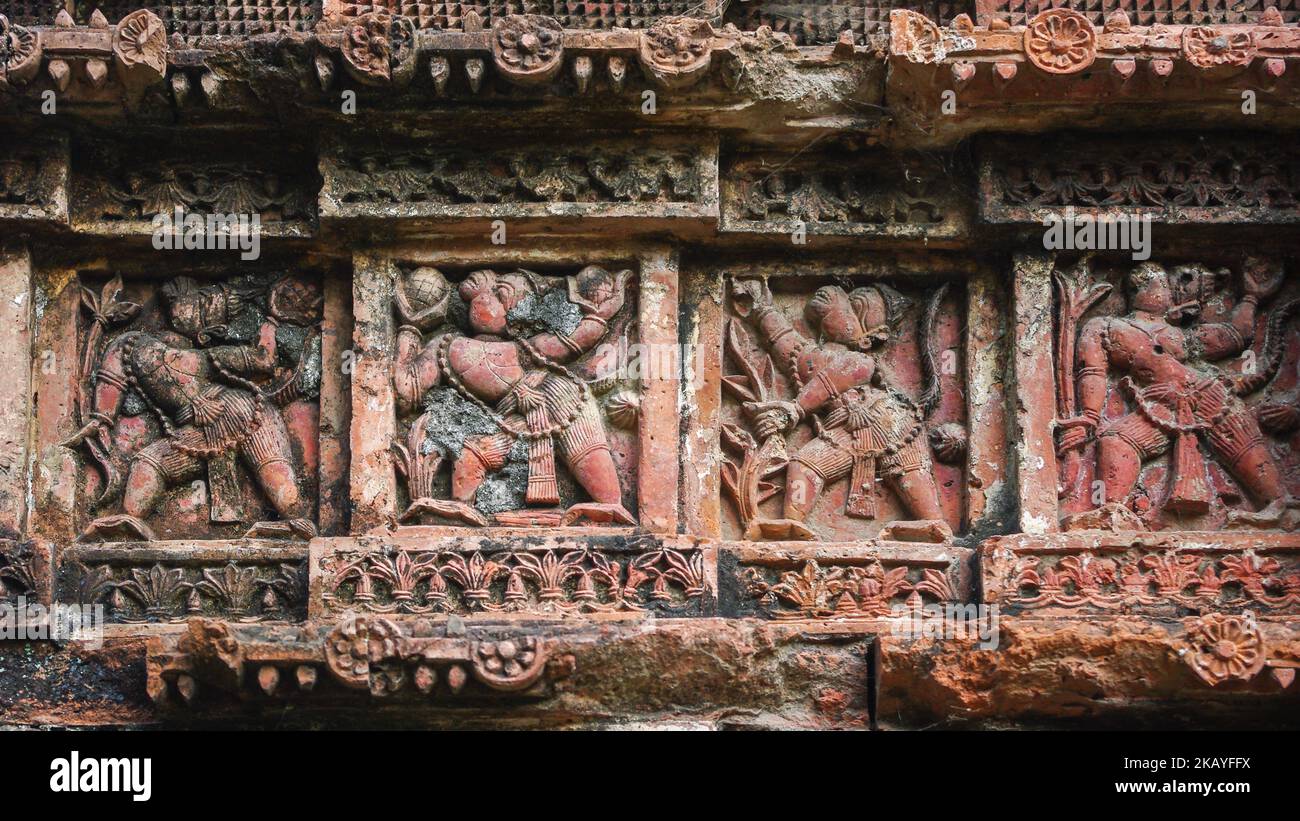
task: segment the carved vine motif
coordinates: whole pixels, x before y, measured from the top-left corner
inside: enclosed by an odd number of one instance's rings
[[[398,280],[392,308],[400,319],[393,377],[399,412],[408,417],[423,410],[410,424],[405,442],[393,442],[397,469],[406,479],[410,503],[400,521],[415,522],[430,516],[482,527],[491,513],[501,525],[568,525],[576,522],[634,524],[633,515],[622,505],[623,491],[610,443],[610,429],[596,394],[607,392],[619,379],[595,351],[598,345],[619,339],[629,318],[622,312],[629,293],[630,270],[614,272],[590,265],[571,277],[544,277],[522,269],[511,272],[476,270],[454,288],[437,268],[418,268]],[[443,461],[451,463],[450,488],[441,494],[434,487]],[[452,318],[448,309],[454,295],[464,310]],[[572,491],[562,487],[562,469],[577,487]]]
[[[650,148],[633,151],[529,151],[500,154],[451,150],[343,155],[330,178],[331,195],[342,202],[369,204],[404,203],[457,204],[484,203],[573,202],[696,202],[701,196],[702,183],[695,159],[689,152]]]
[[[786,217],[812,222],[856,223],[880,225],[907,224],[932,225],[944,222],[944,209],[931,182],[920,182],[908,172],[902,174],[856,173],[842,169],[786,168],[770,169],[762,165],[742,165],[733,168],[730,183],[739,190],[738,200],[743,211],[742,218],[766,221]]]
[[[494,22],[492,34],[492,53],[497,70],[512,82],[529,85],[539,85],[551,81],[563,66],[563,30],[557,20],[539,15],[509,15]]]
[[[1209,615],[1188,620],[1183,642],[1185,649],[1183,657],[1188,666],[1208,685],[1215,686],[1230,680],[1247,681],[1259,674],[1265,666],[1268,654],[1265,641],[1257,623],[1248,615],[1239,616],[1220,614]]]
[[[64,596],[82,604],[105,604],[109,620],[128,623],[181,621],[197,615],[215,615],[236,621],[279,621],[300,619],[306,608],[306,569],[300,564],[242,564],[232,561],[224,565],[195,568],[187,565],[173,566],[157,563],[147,566],[122,566],[114,564],[75,564],[63,581]]]
[[[1201,68],[1209,68],[1221,66],[1247,66],[1254,59],[1255,53],[1254,39],[1250,31],[1225,31],[1210,27],[1195,27],[1183,29],[1182,46],[1185,59],[1190,63]]]
[[[879,561],[858,565],[840,565],[825,567],[809,559],[796,571],[776,572],[766,568],[744,567],[743,574],[746,595],[759,601],[769,614],[777,619],[882,617],[890,615],[900,603],[928,599],[935,602],[952,602],[955,597],[947,576],[935,568],[912,568],[906,565],[886,566]]]
[[[538,613],[594,613],[697,606],[705,599],[709,589],[701,552],[663,548],[632,555],[624,562],[599,551],[588,549],[496,552],[408,551],[331,554],[320,561],[325,577],[324,601],[332,609],[404,614],[521,612]]]
[[[713,29],[707,21],[688,17],[677,17],[658,20],[641,34],[638,54],[642,67],[661,84],[671,88],[686,87],[696,82],[707,72],[711,64]]]
[[[1141,263],[1122,276],[1128,307],[1111,300],[1109,310],[1093,310],[1113,291],[1111,283],[1093,283],[1087,257],[1072,271],[1056,271],[1057,309],[1058,452],[1061,467],[1064,528],[1187,529],[1202,516],[1201,525],[1292,529],[1298,524],[1288,476],[1263,435],[1279,421],[1278,436],[1286,433],[1289,422],[1279,413],[1258,414],[1246,399],[1263,392],[1262,410],[1280,405],[1275,390],[1291,390],[1288,381],[1272,388],[1294,336],[1287,328],[1300,309],[1300,298],[1271,303],[1285,281],[1280,263],[1247,257],[1238,275],[1196,264],[1175,266],[1170,271],[1153,262]]]
[[[1106,610],[1123,610],[1131,607],[1175,603],[1188,607],[1250,607],[1287,612],[1300,604],[1300,574],[1293,565],[1284,565],[1272,557],[1261,557],[1251,551],[1214,557],[1168,551],[1118,558],[1083,550],[1053,562],[1034,556],[1018,556],[1008,571],[1017,594],[1010,603],[1023,608],[1063,607],[1068,608],[1094,607]]]
[[[160,328],[141,322],[142,305],[121,298],[125,287],[116,276],[99,293],[82,286],[82,303],[90,324],[82,349],[76,397],[81,429],[62,444],[85,452],[100,473],[99,492],[90,505],[99,512],[83,533],[86,540],[157,538],[147,521],[173,489],[205,478],[210,523],[251,525],[246,535],[308,538],[316,534],[308,500],[298,480],[305,475],[297,458],[285,416],[300,411],[299,400],[314,401],[319,391],[322,296],[318,283],[289,274],[270,284],[245,276],[207,285],[179,276],[160,287],[149,312],[166,323]],[[280,519],[250,523],[242,477],[254,486]],[[143,416],[150,432],[142,446],[139,433],[128,435],[122,420]]]
[[[927,384],[919,401],[890,385],[877,360],[893,334],[885,290],[873,285],[847,291],[839,286],[821,286],[806,302],[807,330],[802,330],[775,305],[767,282],[757,280],[732,281],[732,318],[724,341],[726,362],[740,373],[723,376],[724,391],[739,404],[739,423],[725,423],[721,443],[734,457],[722,465],[722,487],[737,509],[745,539],[817,539],[807,520],[821,494],[834,483],[848,479],[844,516],[860,519],[878,519],[878,493],[891,491],[912,520],[907,528],[921,538],[941,541],[951,536],[932,471],[932,451],[946,459],[961,459],[966,434],[960,425],[939,425],[928,431],[926,420],[938,401],[935,328],[946,285],[932,293],[921,323],[922,371]],[[785,436],[807,421],[813,438],[788,455]],[[759,511],[762,503],[778,494],[783,496],[782,516],[774,518]],[[788,397],[774,391],[777,368],[790,385]],[[772,479],[784,471],[783,483]]]
[[[1095,61],[1097,48],[1095,31],[1090,21],[1080,13],[1069,9],[1052,9],[1041,13],[1032,19],[1024,32],[1024,46],[1028,59],[1036,66],[1046,72],[1054,74],[1065,74],[1076,73],[1085,69]]]
[[[1000,164],[995,172],[1001,201],[1010,205],[1045,206],[1076,206],[1184,207],[1295,209],[1300,199],[1300,165],[1284,148],[1247,142],[1187,149],[1134,145],[1100,149],[1062,144],[1046,160]]]

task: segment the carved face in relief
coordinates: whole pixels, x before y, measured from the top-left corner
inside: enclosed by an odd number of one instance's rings
[[[1171,321],[1190,321],[1202,315],[1211,302],[1221,301],[1223,293],[1230,283],[1231,273],[1227,268],[1212,269],[1204,265],[1194,264],[1175,266],[1169,274],[1169,282],[1173,307]]]
[[[1163,267],[1155,263],[1145,262],[1132,269],[1126,277],[1126,284],[1132,309],[1164,316],[1174,305],[1168,277]]]
[[[476,333],[503,336],[509,334],[509,312],[524,299],[534,293],[534,286],[525,275],[517,273],[498,275],[490,270],[481,270],[473,273],[459,286],[459,293],[467,305],[470,328]]]
[[[878,289],[866,287],[855,289],[851,294],[836,286],[825,286],[818,289],[810,299],[806,311],[809,321],[818,328],[826,340],[864,350],[874,347],[881,339],[882,332],[887,337],[887,315],[885,303]]]
[[[187,277],[177,277],[163,286],[160,291],[169,321],[174,330],[205,345],[211,336],[223,334],[231,316],[238,307],[231,304],[231,293],[219,286],[200,286],[193,280]]]

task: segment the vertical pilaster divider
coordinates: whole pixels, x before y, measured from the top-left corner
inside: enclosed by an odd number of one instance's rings
[[[1053,358],[1053,311],[1054,299],[1051,278],[1054,262],[1053,255],[1015,255],[1013,263],[1015,330],[1012,389],[1014,414],[1011,419],[1010,438],[1015,447],[1014,466],[1019,497],[1020,531],[1033,535],[1057,532],[1059,528],[1057,495],[1058,475],[1053,436],[1053,426],[1056,407]]]
[[[352,502],[351,533],[362,533],[388,525],[397,514],[397,486],[389,449],[396,433],[395,403],[391,377],[393,355],[394,323],[391,306],[397,266],[388,256],[359,252],[353,256],[353,340],[354,354],[351,387],[352,415],[349,438],[351,466],[349,494]]]
[[[638,521],[647,531],[660,534],[676,533],[678,528],[681,428],[680,388],[682,368],[678,328],[679,292],[679,258],[675,249],[658,248],[646,251],[640,258],[640,283],[638,295],[639,339],[643,351],[642,390],[639,419],[638,500]]]

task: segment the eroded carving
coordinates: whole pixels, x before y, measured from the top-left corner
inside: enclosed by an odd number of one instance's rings
[[[570,277],[547,277],[525,270],[502,272],[486,269],[472,272],[454,287],[438,269],[421,267],[400,279],[393,307],[403,325],[398,329],[394,379],[399,412],[405,416],[420,413],[410,424],[406,443],[394,443],[398,469],[406,478],[411,501],[401,520],[415,522],[432,515],[475,526],[487,525],[490,514],[501,524],[635,523],[624,503],[620,472],[611,453],[609,428],[597,394],[613,387],[615,379],[602,372],[596,346],[619,340],[627,326],[631,270],[613,272],[589,265]],[[443,460],[453,462],[447,498],[436,498],[434,488]],[[577,487],[561,489],[561,469]]]
[[[563,31],[557,20],[539,15],[510,15],[496,21],[493,26],[492,39],[492,54],[497,70],[508,79],[516,83],[528,85],[539,85],[551,81],[563,66]]]
[[[1291,529],[1296,525],[1294,478],[1284,472],[1270,437],[1294,430],[1295,415],[1282,410],[1295,386],[1291,373],[1278,380],[1282,362],[1295,356],[1296,338],[1288,323],[1300,306],[1294,295],[1272,304],[1283,284],[1282,266],[1271,260],[1248,258],[1236,274],[1198,264],[1165,266],[1143,262],[1123,274],[1123,294],[1109,283],[1094,284],[1087,259],[1074,269],[1055,273],[1058,296],[1058,392],[1062,400],[1058,450],[1062,464],[1063,524],[1066,528],[1098,526],[1097,510],[1128,509],[1114,520],[1134,529],[1209,529],[1226,525]]]
[[[76,406],[82,428],[63,445],[85,451],[101,474],[88,480],[87,491],[99,513],[86,528],[83,539],[156,539],[148,520],[167,501],[169,528],[187,525],[201,532],[208,526],[231,528],[242,524],[250,534],[308,538],[316,533],[310,497],[303,489],[312,468],[301,464],[294,452],[314,453],[315,408],[320,382],[320,330],[323,300],[318,283],[305,277],[286,275],[272,282],[249,276],[205,284],[185,276],[174,277],[145,298],[129,300],[121,277],[114,277],[97,291],[83,285],[83,305],[90,323],[82,349]],[[207,523],[172,506],[191,507],[174,493],[180,486],[202,489],[208,507]],[[279,520],[256,521],[254,511],[266,505]]]
[[[681,88],[694,84],[707,73],[711,63],[714,32],[708,21],[687,17],[659,19],[641,34],[638,55],[643,69],[662,85],[671,88]]]
[[[724,389],[740,404],[737,420],[723,424],[723,446],[739,459],[722,465],[722,485],[736,508],[745,539],[812,539],[818,536],[808,521],[826,489],[847,478],[841,515],[862,520],[885,520],[897,538],[943,541],[951,536],[932,466],[931,439],[948,458],[964,452],[965,431],[961,425],[927,424],[940,399],[936,324],[947,290],[942,286],[930,295],[920,331],[906,334],[917,348],[927,382],[918,400],[902,390],[882,366],[881,357],[896,338],[886,290],[875,285],[846,290],[838,285],[824,285],[802,304],[804,316],[796,321],[776,305],[767,282],[742,278],[732,282],[732,303],[736,316],[729,322],[724,343],[726,356],[738,373],[723,378]],[[880,510],[879,496],[884,487],[896,498],[903,521],[893,521]],[[784,438],[805,422],[811,428],[791,455]],[[782,498],[782,514],[774,517],[763,512],[764,503],[779,494]]]

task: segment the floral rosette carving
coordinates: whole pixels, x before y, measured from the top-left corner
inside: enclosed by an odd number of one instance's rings
[[[4,15],[0,15],[0,53],[3,57],[3,61],[0,65],[0,88],[9,83],[20,84],[30,81],[38,72],[41,62],[41,51],[39,39],[35,33],[23,27],[11,24]]]
[[[540,15],[510,15],[495,21],[491,43],[494,62],[501,75],[514,83],[530,85],[546,83],[555,77],[563,65],[563,30],[558,20]]]
[[[710,68],[713,33],[712,25],[704,20],[682,17],[663,18],[641,33],[638,54],[642,67],[657,81],[666,87],[679,88],[693,84]]]
[[[371,687],[371,665],[395,656],[397,651],[396,643],[401,631],[389,620],[365,617],[354,617],[344,621],[332,630],[325,640],[325,656],[330,671],[343,685],[353,689],[366,689]]]
[[[1097,53],[1096,33],[1090,21],[1080,13],[1067,9],[1052,9],[1039,14],[1030,21],[1024,33],[1024,46],[1028,59],[1039,68],[1046,72],[1056,74],[1068,74],[1082,71],[1093,63]]]
[[[416,62],[415,28],[409,19],[377,13],[363,15],[348,23],[344,29],[340,48],[344,64],[350,75],[359,82],[371,85],[401,84],[409,80],[413,74]]]
[[[144,72],[161,77],[165,74],[168,50],[165,27],[158,16],[148,10],[142,9],[128,14],[119,21],[113,38],[113,52],[120,66],[130,72]]]
[[[1182,39],[1182,46],[1185,59],[1191,64],[1201,68],[1213,68],[1223,66],[1243,67],[1249,65],[1255,55],[1255,48],[1252,34],[1248,31],[1227,32],[1211,27],[1196,27],[1184,29]]]
[[[1188,646],[1183,658],[1196,674],[1211,687],[1231,679],[1246,681],[1253,678],[1263,669],[1266,659],[1266,648],[1259,628],[1253,617],[1246,615],[1211,614],[1189,622],[1184,641]]]
[[[478,680],[498,691],[511,692],[525,689],[541,678],[546,663],[546,652],[541,640],[535,637],[526,637],[521,639],[476,642],[471,651],[471,660],[473,672]]]

